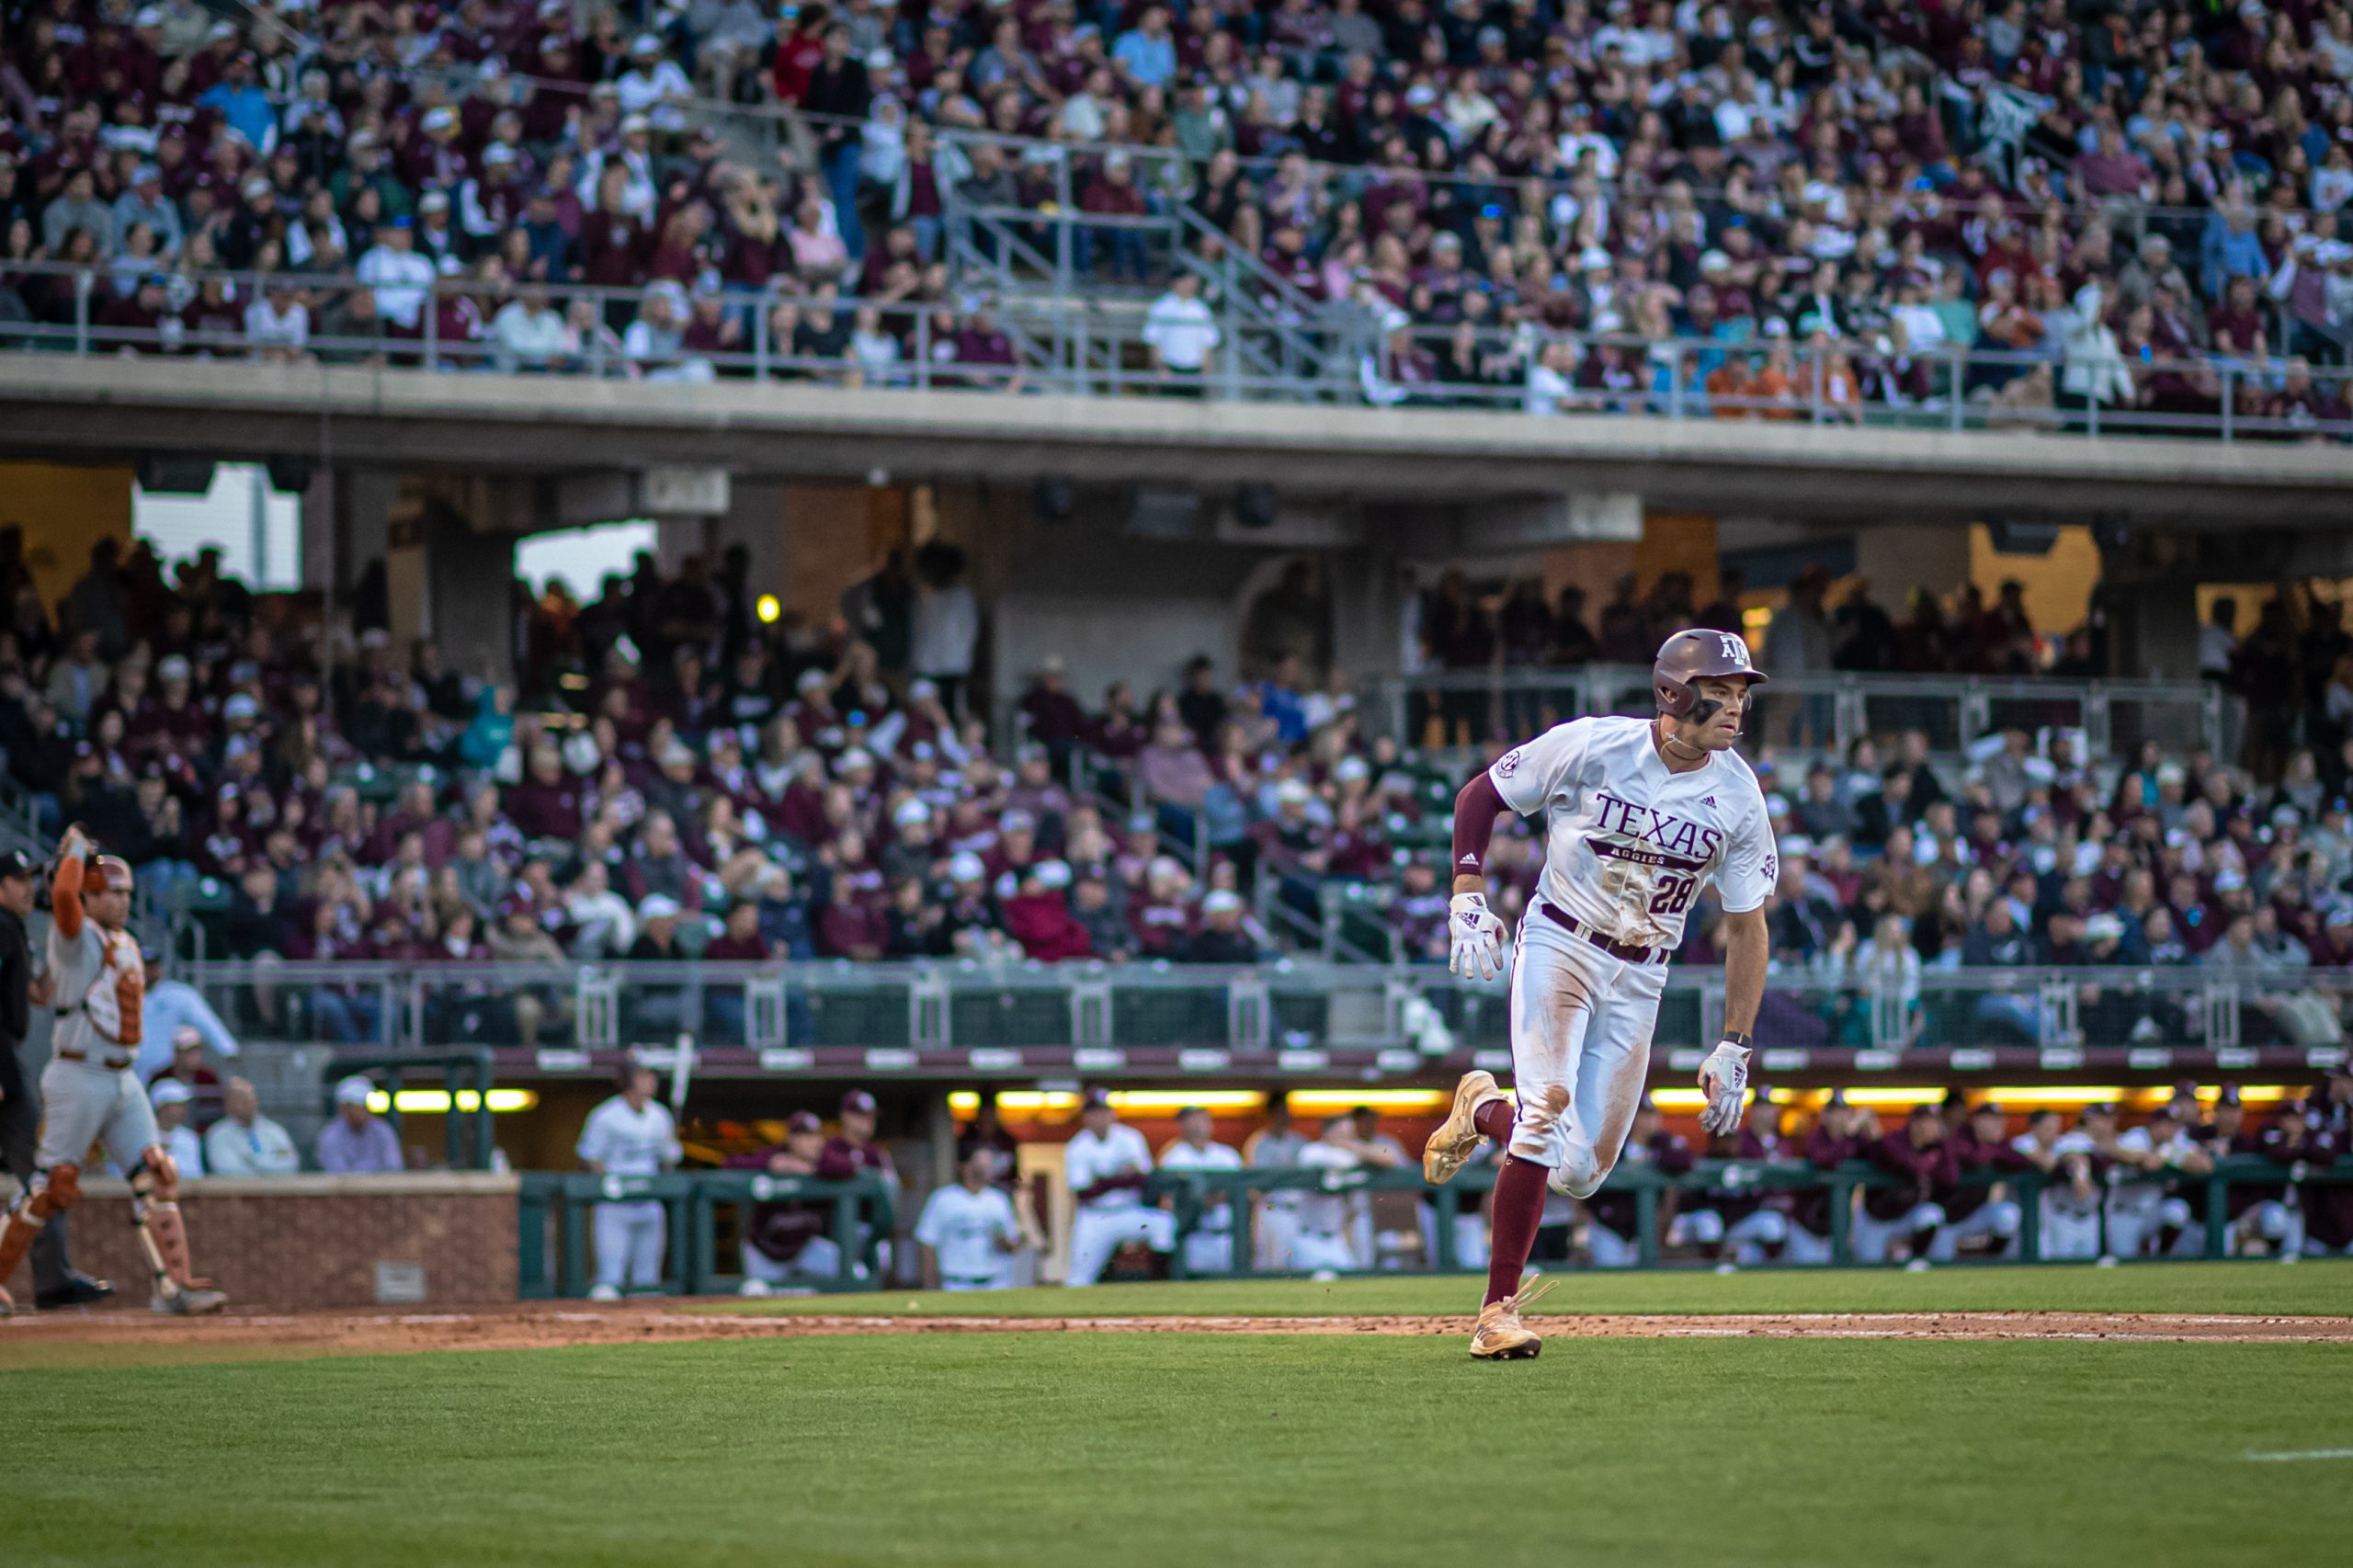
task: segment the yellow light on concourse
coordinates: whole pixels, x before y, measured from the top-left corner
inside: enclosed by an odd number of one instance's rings
[[[1126,1111],[1174,1113],[1193,1106],[1210,1110],[1234,1112],[1256,1110],[1264,1106],[1266,1096],[1255,1090],[1203,1090],[1190,1091],[1109,1091],[1108,1096],[1114,1109]]]
[[[1696,1088],[1654,1090],[1651,1096],[1654,1105],[1662,1111],[1681,1111],[1697,1110],[1707,1105],[1708,1097],[1704,1092]]]
[[[779,620],[781,610],[780,602],[774,594],[760,595],[756,603],[756,614],[763,624],[772,624]]]
[[[1451,1093],[1441,1090],[1392,1089],[1317,1089],[1290,1091],[1287,1102],[1296,1113],[1327,1115],[1353,1110],[1361,1106],[1379,1111],[1404,1114],[1439,1109],[1451,1102]]]
[[[2304,1091],[2296,1085],[2242,1085],[2239,1090],[2241,1102],[2250,1104],[2272,1104],[2302,1097]],[[2219,1085],[2212,1091],[2201,1089],[2199,1096],[2201,1102],[2219,1100]]]
[[[1003,1091],[996,1096],[1000,1112],[1035,1114],[1042,1111],[1073,1109],[1078,1106],[1080,1096],[1069,1092],[1023,1091]],[[951,1113],[968,1118],[977,1113],[981,1098],[976,1092],[958,1091],[948,1096]]]
[[[1846,1100],[1850,1105],[1859,1107],[1909,1107],[1916,1105],[1940,1103],[1948,1091],[1942,1087],[1931,1086],[1898,1086],[1850,1088],[1846,1091]]]
[[[2118,1101],[2127,1097],[2128,1092],[2124,1087],[2114,1085],[2060,1085],[2029,1086],[1995,1086],[1984,1091],[1983,1097],[1996,1102],[2007,1109],[2022,1108],[2084,1106]]]
[[[403,1090],[398,1095],[398,1109],[404,1115],[448,1114],[452,1097],[448,1090]],[[489,1108],[494,1114],[523,1111],[535,1108],[539,1102],[538,1093],[529,1089],[492,1089],[489,1093]],[[471,1113],[480,1109],[480,1096],[471,1089],[457,1093],[457,1108],[462,1113]],[[381,1114],[392,1108],[393,1097],[381,1089],[370,1093],[368,1103],[370,1110]]]

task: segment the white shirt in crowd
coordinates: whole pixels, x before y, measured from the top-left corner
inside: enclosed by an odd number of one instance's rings
[[[170,1131],[165,1136],[166,1150],[177,1167],[182,1180],[201,1177],[207,1174],[202,1140],[194,1129],[183,1123]]]
[[[656,1175],[683,1157],[670,1111],[658,1102],[649,1100],[642,1109],[633,1109],[623,1096],[616,1096],[596,1108],[585,1124],[575,1151],[582,1161],[600,1166],[606,1173],[629,1176]]]
[[[1165,368],[1190,372],[1201,371],[1210,354],[1222,343],[1222,334],[1207,303],[1196,296],[1188,298],[1172,290],[1160,297],[1148,310],[1142,332],[1143,340],[1157,351],[1160,362]]]
[[[206,1174],[216,1176],[263,1176],[294,1174],[301,1169],[301,1155],[288,1130],[266,1116],[258,1115],[249,1126],[226,1118],[215,1123],[204,1136]]]
[[[1733,751],[1711,752],[1706,765],[1688,772],[1673,773],[1659,756],[1649,720],[1602,715],[1563,723],[1506,754],[1488,769],[1496,790],[1516,813],[1546,816],[1547,849],[1540,887],[1542,900],[1607,936],[1636,945],[1675,947],[1700,885],[1714,881],[1729,914],[1761,907],[1778,875],[1772,831],[1762,794],[1750,766]],[[1745,663],[1745,645],[1727,633],[1726,640]]]
[[[952,1284],[984,1283],[995,1289],[1010,1283],[1012,1258],[1000,1245],[1000,1239],[1017,1244],[1022,1235],[1009,1199],[1001,1188],[987,1185],[975,1193],[960,1182],[933,1190],[926,1199],[913,1233],[915,1241],[935,1250],[942,1281]]]
[[[431,260],[413,250],[404,252],[380,244],[362,255],[354,269],[359,281],[373,287],[378,312],[385,320],[404,329],[416,329],[429,290],[438,275]]]
[[[1116,1122],[1101,1138],[1084,1128],[1065,1144],[1064,1173],[1073,1195],[1080,1194],[1104,1177],[1126,1174],[1148,1174],[1154,1168],[1151,1153],[1141,1133],[1134,1129]],[[1097,1210],[1126,1209],[1141,1205],[1141,1189],[1131,1187],[1113,1189],[1091,1199],[1081,1199],[1081,1207]]]

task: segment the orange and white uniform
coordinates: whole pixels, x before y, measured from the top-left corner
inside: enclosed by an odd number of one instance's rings
[[[103,1140],[109,1157],[124,1172],[135,1168],[147,1148],[160,1142],[150,1103],[131,1070],[142,1035],[144,973],[137,941],[126,930],[108,931],[88,916],[81,902],[85,866],[77,857],[69,857],[60,863],[52,881],[49,966],[55,982],[57,1018],[51,1040],[51,1057],[41,1080],[46,1119],[36,1163],[39,1169],[82,1163],[93,1140]]]

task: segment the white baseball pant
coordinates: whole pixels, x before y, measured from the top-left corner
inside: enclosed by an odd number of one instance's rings
[[[597,1284],[619,1290],[658,1287],[661,1283],[666,1242],[665,1208],[658,1199],[596,1204],[593,1218]]]
[[[1832,1261],[1833,1252],[1831,1239],[1825,1235],[1818,1235],[1801,1225],[1791,1221],[1784,1240],[1782,1260],[1791,1264],[1827,1265]]]
[[[102,1141],[109,1159],[123,1174],[136,1171],[147,1148],[161,1143],[149,1099],[132,1071],[52,1057],[42,1072],[40,1085],[43,1119],[36,1154],[35,1191],[45,1184],[45,1172],[63,1164],[81,1165],[94,1141]]]
[[[1556,1181],[1572,1196],[1583,1199],[1597,1189],[1621,1153],[1644,1083],[1654,1027],[1668,966],[1620,960],[1533,911],[1521,922],[1510,992],[1510,1029],[1518,1112],[1509,1152],[1554,1170]],[[1546,1092],[1557,1086],[1569,1090],[1564,1115],[1546,1110]]]
[[[2301,1252],[2303,1239],[2301,1212],[2279,1200],[2263,1200],[2254,1205],[2240,1216],[2234,1225],[2242,1243],[2258,1239],[2274,1244],[2276,1254],[2283,1255]]]
[[[2022,1223],[2022,1210],[2017,1202],[2007,1199],[1996,1199],[1985,1201],[1969,1216],[1940,1227],[1930,1245],[1929,1256],[1933,1261],[1947,1262],[1954,1260],[1960,1241],[1983,1236],[1996,1238],[2001,1244],[1998,1254],[2006,1258],[2017,1256],[2018,1236]]]
[[[1212,1226],[1206,1224],[1188,1233],[1184,1239],[1183,1253],[1185,1267],[1189,1273],[1224,1272],[1233,1268],[1233,1236],[1226,1210],[1219,1210],[1211,1217],[1227,1222]]]
[[[1290,1268],[1293,1244],[1299,1230],[1299,1217],[1295,1200],[1286,1202],[1278,1198],[1270,1198],[1258,1204],[1255,1256],[1256,1267],[1260,1269],[1278,1270]]]
[[[1639,1249],[1636,1241],[1622,1236],[1598,1222],[1588,1224],[1586,1233],[1588,1255],[1595,1267],[1613,1268],[1632,1267],[1639,1262]]]
[[[2071,1197],[2063,1199],[2048,1190],[2040,1197],[2039,1254],[2042,1259],[2095,1259],[2100,1255],[2100,1218],[2097,1207],[2084,1207]]]
[[[1764,1247],[1786,1244],[1790,1228],[1787,1216],[1775,1210],[1756,1209],[1728,1227],[1720,1211],[1702,1208],[1678,1215],[1671,1226],[1668,1240],[1670,1245],[1713,1245],[1729,1243],[1738,1262],[1748,1264],[1764,1260]]]
[[[1079,1208],[1074,1218],[1071,1234],[1070,1265],[1064,1282],[1068,1287],[1096,1284],[1113,1254],[1127,1241],[1142,1240],[1155,1252],[1171,1252],[1176,1243],[1174,1216],[1165,1210],[1137,1204],[1116,1208]]]
[[[1871,1216],[1867,1210],[1858,1209],[1851,1231],[1852,1254],[1856,1261],[1872,1263],[1886,1262],[1892,1244],[1898,1238],[1941,1227],[1945,1222],[1945,1210],[1932,1202],[1921,1202],[1903,1216],[1886,1221]]]
[[[747,1244],[742,1250],[745,1276],[774,1286],[806,1279],[832,1279],[838,1276],[841,1256],[837,1244],[828,1236],[812,1236],[792,1260],[779,1263]]]
[[[1339,1233],[1300,1231],[1291,1239],[1290,1267],[1309,1272],[1354,1270],[1367,1266],[1358,1260],[1347,1235]]]
[[[2164,1227],[2176,1227],[2184,1232],[2175,1249],[2179,1252],[2181,1240],[2188,1240],[2192,1220],[2188,1203],[2178,1197],[2165,1197],[2154,1190],[2124,1188],[2111,1193],[2108,1200],[2108,1253],[2118,1257],[2136,1257],[2154,1248]],[[2195,1239],[2202,1251],[2202,1234]]]

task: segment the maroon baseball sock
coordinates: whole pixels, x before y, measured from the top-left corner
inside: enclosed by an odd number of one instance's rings
[[[1495,1185],[1491,1233],[1491,1258],[1488,1286],[1483,1306],[1516,1294],[1540,1224],[1544,1206],[1549,1169],[1513,1154],[1506,1156]]]
[[[1500,1145],[1507,1145],[1516,1118],[1515,1107],[1508,1098],[1496,1098],[1483,1104],[1474,1113],[1473,1125],[1479,1132]]]

